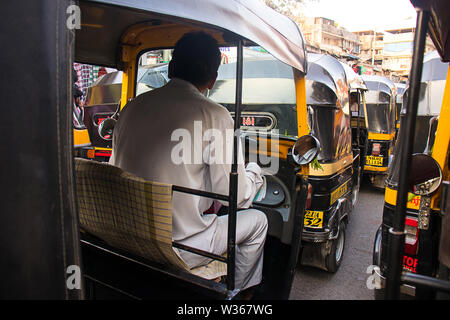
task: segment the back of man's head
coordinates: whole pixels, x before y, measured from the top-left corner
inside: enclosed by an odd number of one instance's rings
[[[179,78],[188,81],[197,86],[203,86],[207,84],[213,79],[215,79],[221,59],[221,54],[216,40],[211,36],[204,32],[191,32],[185,34],[176,44],[173,52],[169,74],[171,78]]]

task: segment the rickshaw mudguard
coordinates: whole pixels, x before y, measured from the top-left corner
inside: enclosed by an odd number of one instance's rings
[[[345,196],[338,199],[334,205],[328,210],[324,212],[324,221],[326,217],[327,224],[321,230],[317,230],[310,228],[304,228],[302,235],[302,240],[306,242],[318,243],[319,242],[325,242],[329,240],[333,240],[337,238],[339,231],[339,225],[342,220],[348,221],[349,217],[349,213],[351,210],[351,201]]]
[[[323,224],[321,228],[312,228],[304,227],[303,231],[302,240],[309,242],[323,242],[337,238],[339,224],[342,219],[349,220],[349,214],[352,210],[351,200],[349,200],[352,194],[354,178],[353,173],[353,168],[352,164],[336,172],[330,176],[310,176],[308,180],[312,187],[311,206],[308,210],[314,212],[318,211],[323,213]]]
[[[74,144],[74,148],[86,147],[91,145],[91,140],[90,142],[89,134],[87,129],[78,129],[74,128],[73,130]]]

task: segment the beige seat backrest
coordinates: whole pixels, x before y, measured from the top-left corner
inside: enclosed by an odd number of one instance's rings
[[[206,266],[190,269],[172,246],[172,185],[147,181],[124,171],[117,167],[104,163],[79,158],[75,158],[76,181],[80,226],[85,231],[103,240],[113,247],[124,250],[152,261],[186,270],[199,276],[210,279],[226,274],[226,264],[215,260]]]

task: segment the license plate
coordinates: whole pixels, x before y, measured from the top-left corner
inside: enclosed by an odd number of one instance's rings
[[[383,157],[373,156],[367,156],[366,159],[366,164],[369,165],[378,166],[382,166],[383,164]]]
[[[304,225],[305,227],[314,228],[322,228],[323,224],[323,211],[316,211],[306,210],[304,218]]]

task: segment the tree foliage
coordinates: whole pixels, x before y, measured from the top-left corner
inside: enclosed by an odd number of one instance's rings
[[[263,4],[264,3],[271,8],[283,14],[291,17],[295,17],[297,12],[300,10],[301,6],[307,2],[316,1],[320,1],[318,0],[262,0]]]

